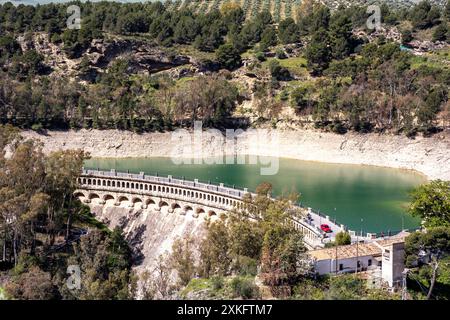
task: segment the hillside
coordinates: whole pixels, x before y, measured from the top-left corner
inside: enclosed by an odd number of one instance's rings
[[[220,10],[194,12],[166,7],[159,2],[142,4],[96,3],[82,4],[91,14],[84,17],[82,29],[65,29],[63,17],[48,15],[52,10],[61,14],[65,5],[45,5],[38,7],[3,5],[0,21],[5,33],[0,40],[2,70],[0,74],[2,104],[1,117],[3,122],[34,130],[79,128],[126,129],[140,131],[170,130],[177,127],[190,126],[194,120],[202,120],[205,126],[223,127],[267,127],[283,129],[313,128],[343,134],[349,131],[405,134],[411,138],[420,133],[428,135],[447,129],[449,123],[448,86],[450,58],[447,39],[448,11],[424,1],[407,12],[386,9],[384,24],[377,31],[367,30],[365,24],[367,17],[365,7],[358,6],[332,11],[318,2],[306,1],[300,5],[304,15],[296,21],[288,18],[280,21],[267,10],[257,11],[248,18],[248,7],[214,2]],[[35,32],[27,31],[26,22],[29,17],[25,7],[34,13]],[[12,14],[24,17],[15,22],[11,20]],[[22,108],[22,101],[30,101],[28,108]]]

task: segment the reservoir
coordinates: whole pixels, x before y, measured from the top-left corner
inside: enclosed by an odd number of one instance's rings
[[[372,232],[378,232],[399,231],[403,228],[414,228],[420,226],[420,220],[412,217],[405,212],[409,201],[408,194],[415,186],[426,182],[426,178],[419,174],[410,171],[370,166],[322,163],[280,158],[278,174],[266,176],[260,175],[260,165],[242,164],[174,164],[170,158],[95,158],[85,161],[85,168],[105,170],[115,169],[119,171],[134,173],[144,172],[150,175],[154,175],[182,177],[188,180],[198,179],[202,181],[218,184],[223,183],[241,188],[246,187],[250,190],[254,190],[259,183],[266,182],[272,183],[273,189],[273,195],[278,196],[292,192],[300,193],[300,201],[302,205],[311,207],[315,210],[327,215],[355,231]]]

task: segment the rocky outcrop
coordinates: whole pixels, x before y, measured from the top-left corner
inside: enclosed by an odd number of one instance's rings
[[[195,218],[190,215],[182,215],[174,213],[169,213],[165,210],[157,211],[149,209],[142,210],[142,209],[129,208],[125,206],[116,207],[107,203],[106,205],[90,204],[91,211],[93,212],[98,220],[104,222],[111,230],[118,226],[123,230],[126,238],[133,250],[133,263],[137,273],[147,271],[152,274],[157,264],[159,256],[171,251],[172,246],[174,241],[179,238],[190,237],[194,240],[193,249],[198,256],[200,241],[206,233],[206,224],[203,216]]]
[[[177,55],[147,43],[135,40],[118,39],[110,40],[104,40],[94,39],[91,44],[90,48],[87,50],[86,55],[91,61],[92,66],[99,68],[106,68],[116,57],[125,57],[129,60],[130,72],[135,73],[143,72],[150,73],[154,73],[190,63],[190,58],[183,55]]]
[[[73,77],[78,77],[83,80],[88,81],[93,81],[98,73],[103,72],[116,58],[126,58],[129,62],[129,73],[144,73],[151,74],[181,66],[191,66],[191,58],[185,55],[177,54],[167,49],[160,47],[149,42],[117,38],[113,39],[94,39],[84,53],[78,58],[72,58],[67,55],[63,49],[63,43],[52,43],[46,33],[35,33],[31,36],[19,36],[17,40],[23,51],[34,49],[45,57],[45,62],[53,71],[54,75],[64,74]],[[86,63],[83,59],[87,59],[88,66],[81,67],[82,63]],[[195,67],[191,72],[198,72],[199,67]],[[182,72],[179,77],[185,76]]]

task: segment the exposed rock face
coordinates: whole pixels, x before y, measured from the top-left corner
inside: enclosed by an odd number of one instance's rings
[[[54,75],[62,74],[74,77],[79,77],[83,80],[92,81],[98,73],[102,72],[109,66],[111,62],[118,58],[125,58],[129,60],[129,73],[146,73],[150,74],[182,66],[191,64],[191,60],[188,56],[176,54],[170,51],[152,44],[137,40],[119,39],[93,39],[88,49],[78,58],[71,58],[64,52],[62,43],[57,44],[50,42],[47,34],[43,33],[35,33],[29,38],[20,35],[17,39],[23,51],[34,49],[45,57],[45,62],[53,71]],[[90,69],[87,71],[80,71],[80,64],[83,58],[88,58]],[[196,73],[199,68],[195,68]]]
[[[97,40],[93,40],[90,49],[87,50],[86,54],[91,60],[92,66],[100,68],[105,68],[111,61],[120,56],[127,57],[130,61],[131,72],[135,73],[142,72],[154,73],[189,63],[190,61],[189,57],[181,55],[175,55],[159,48],[143,42],[132,40],[115,40],[109,41]]]
[[[169,213],[164,208],[160,211],[155,211],[150,208],[145,210],[134,208],[129,208],[125,205],[117,207],[107,202],[107,205],[90,204],[91,209],[97,219],[107,224],[110,229],[114,229],[117,225],[122,228],[128,241],[134,252],[134,261],[135,268],[138,274],[144,271],[153,272],[159,257],[166,252],[170,252],[174,241],[178,238],[183,238],[190,235],[194,241],[194,250],[198,255],[198,248],[202,238],[206,233],[206,227],[205,219],[202,215],[195,219],[190,214],[182,215],[175,213]]]
[[[390,135],[348,133],[343,135],[312,130],[297,129],[295,130],[274,130],[278,135],[278,141],[268,141],[262,148],[253,150],[255,155],[282,157],[303,160],[337,163],[358,164],[372,165],[415,170],[422,172],[432,179],[450,179],[450,132],[439,133],[429,138],[418,137],[413,140],[404,136]],[[50,152],[63,149],[83,149],[95,157],[171,157],[175,151],[180,149],[180,140],[174,139],[171,132],[138,134],[131,132],[112,130],[81,130],[77,131],[50,131],[44,136],[32,131],[25,131],[21,134],[27,138],[32,138],[40,140],[44,143],[44,152]],[[224,146],[213,139],[206,137],[203,141],[203,150],[223,152]],[[238,149],[235,153],[244,155],[247,150]],[[199,156],[185,153],[185,157]],[[249,135],[255,134],[248,130]],[[208,155],[213,156],[213,152]]]

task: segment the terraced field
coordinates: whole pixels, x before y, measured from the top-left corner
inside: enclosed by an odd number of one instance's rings
[[[224,4],[228,2],[238,2],[245,13],[246,18],[250,18],[263,10],[269,10],[272,14],[275,20],[279,21],[289,17],[295,18],[297,9],[302,0],[224,0],[166,0],[166,7],[173,10],[178,9],[189,8],[197,13],[207,12],[213,9],[219,9]]]
[[[303,0],[166,0],[166,6],[171,9],[176,9],[189,8],[197,13],[203,12],[207,12],[213,9],[219,9],[224,4],[228,2],[235,2],[239,3],[245,13],[247,19],[253,17],[259,12],[265,9],[271,12],[275,21],[279,21],[291,17],[295,19],[297,15],[297,10]],[[318,0],[332,9],[336,9],[341,5],[347,6],[356,5],[367,5],[377,3],[387,3],[392,7],[410,7],[419,1],[417,0]],[[430,2],[440,5],[444,5],[447,0],[431,0]]]

